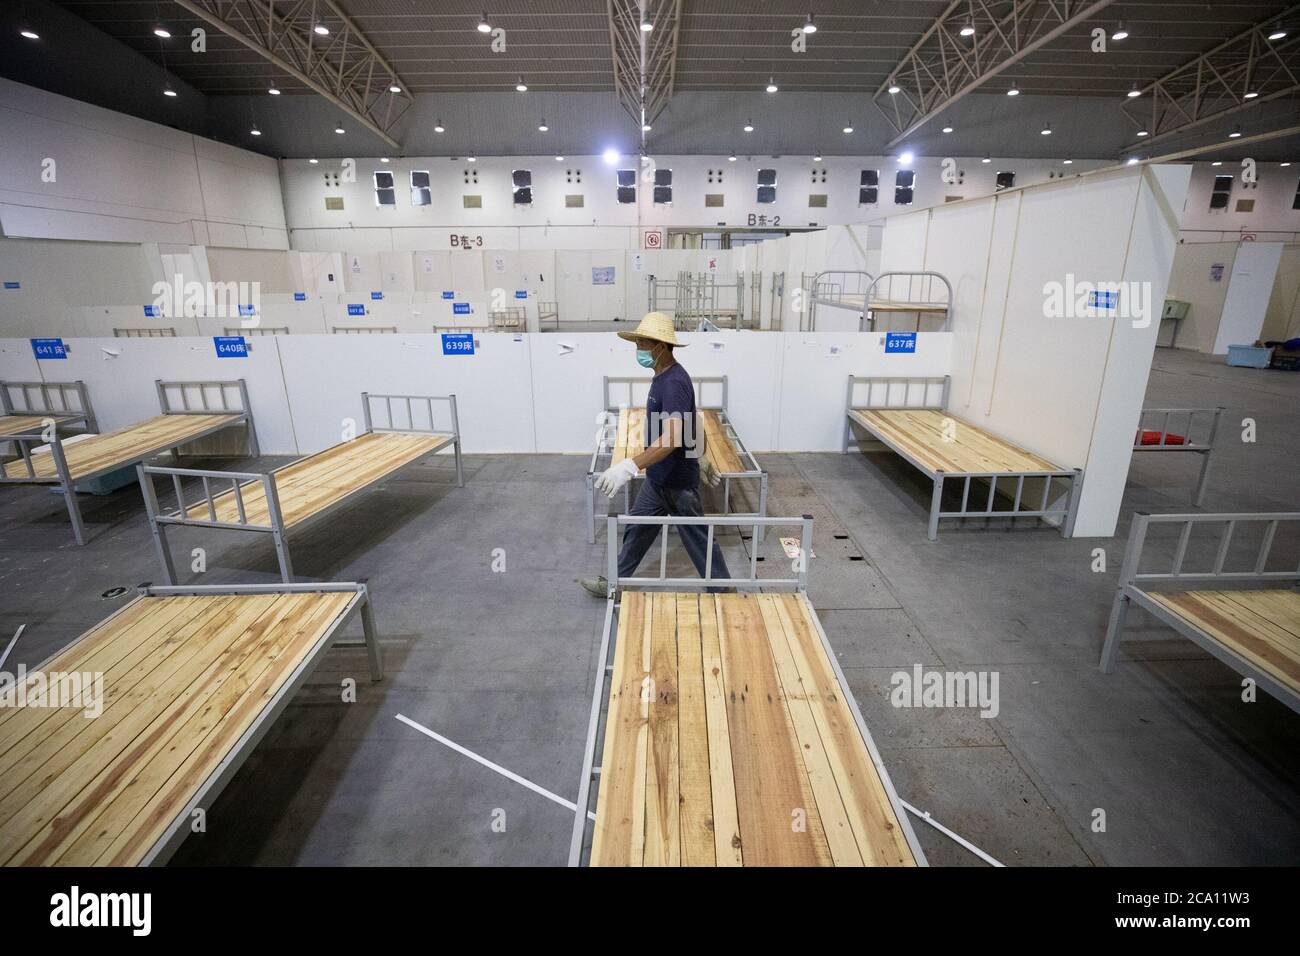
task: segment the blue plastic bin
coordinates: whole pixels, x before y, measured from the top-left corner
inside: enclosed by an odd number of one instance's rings
[[[1242,345],[1228,345],[1227,364],[1233,366],[1264,369],[1269,366],[1272,356],[1273,348]]]

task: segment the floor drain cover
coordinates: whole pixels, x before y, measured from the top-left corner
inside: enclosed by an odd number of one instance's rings
[[[117,597],[127,592],[127,588],[119,586],[108,589],[101,593],[101,599],[109,599]]]

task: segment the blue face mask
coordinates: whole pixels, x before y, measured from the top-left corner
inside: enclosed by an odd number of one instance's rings
[[[652,352],[648,350],[637,349],[636,354],[636,361],[641,367],[648,368],[653,368],[655,364]]]

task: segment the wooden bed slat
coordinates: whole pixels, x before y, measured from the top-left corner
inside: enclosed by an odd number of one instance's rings
[[[73,480],[119,465],[125,466],[147,455],[188,443],[193,437],[222,424],[236,421],[240,416],[236,414],[173,414],[156,416],[123,428],[63,445],[64,454]],[[31,454],[33,467],[37,478],[58,478],[53,455],[47,450]],[[5,478],[27,478],[26,464],[19,460],[5,465]]]
[[[69,421],[78,420],[78,416],[58,414],[44,415],[32,415],[17,414],[13,415],[0,415],[0,437],[21,434],[31,434],[41,431],[46,421],[52,421],[57,425],[61,425]]]
[[[622,598],[591,859],[592,865],[915,865],[888,795],[817,634],[805,596],[788,594],[650,594],[629,590]],[[648,678],[651,691],[638,709],[628,706]],[[644,841],[644,858],[635,850]]]
[[[850,409],[849,416],[859,424],[885,436],[931,471],[954,473],[989,473],[1061,472],[1067,470],[990,433],[950,413],[937,409],[864,409]],[[951,431],[952,441],[945,440],[945,421],[956,423]]]
[[[699,409],[698,416],[701,430],[706,441],[705,457],[712,463],[719,474],[739,474],[748,470],[741,461],[737,447],[728,436],[716,410],[712,409]],[[624,458],[638,456],[645,448],[645,408],[620,408],[617,430],[616,443],[612,449],[612,464],[616,464]]]

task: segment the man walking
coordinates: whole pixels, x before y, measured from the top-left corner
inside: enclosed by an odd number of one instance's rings
[[[612,498],[634,477],[645,476],[629,514],[636,516],[701,516],[701,430],[696,415],[695,390],[689,374],[674,358],[674,349],[685,346],[677,340],[671,319],[665,313],[653,312],[646,314],[634,331],[617,334],[635,344],[637,364],[654,371],[647,399],[645,447],[641,454],[623,459],[599,475],[595,486]],[[632,575],[659,534],[668,530],[655,525],[630,525],[626,529],[618,562],[619,577]],[[680,525],[677,531],[700,577],[705,575],[708,534],[704,526]],[[717,579],[731,577],[715,537],[710,574]],[[580,582],[593,596],[607,597],[608,583],[604,577]]]

